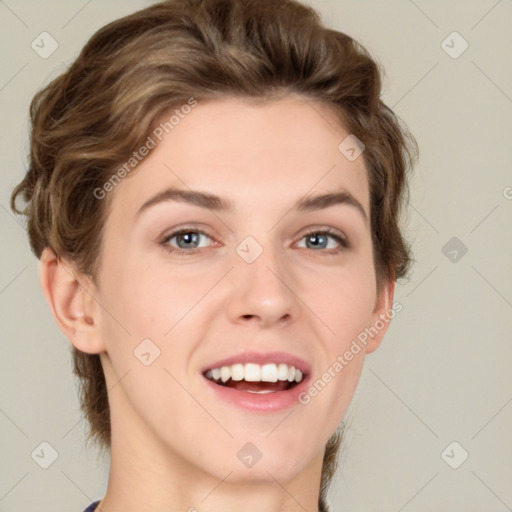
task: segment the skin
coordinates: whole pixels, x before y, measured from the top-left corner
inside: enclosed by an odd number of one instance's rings
[[[293,204],[304,196],[344,189],[360,202],[369,219],[369,189],[363,157],[350,162],[337,148],[349,133],[336,123],[328,107],[288,96],[263,105],[232,98],[202,102],[110,193],[111,207],[106,221],[97,286],[47,248],[40,260],[41,286],[59,327],[78,350],[100,354],[109,391],[112,431],[111,468],[107,492],[98,509],[106,512],[165,511],[236,512],[317,511],[323,449],[344,415],[355,390],[366,354],[378,348],[389,324],[384,327],[309,404],[280,412],[266,413],[246,411],[217,400],[199,371],[206,365],[243,349],[260,351],[288,351],[310,362],[315,382],[364,329],[374,324],[392,305],[394,281],[385,284],[377,295],[370,225],[353,205],[338,204],[316,211],[293,211]],[[165,201],[135,214],[144,202],[168,187],[198,190],[220,196],[234,203],[232,212],[215,211],[183,202]],[[169,252],[160,239],[174,229],[191,226],[208,232],[199,241],[203,251],[184,255]],[[327,228],[335,230],[349,239],[352,247],[346,249],[329,237],[327,248],[308,245],[306,234]],[[149,366],[142,365],[132,352],[147,337],[159,348],[160,356]],[[250,265],[234,249],[249,235],[261,245],[263,253]],[[251,468],[244,467],[235,454],[249,441],[261,451],[262,459]],[[175,238],[166,244],[192,251]],[[332,248],[342,248],[338,254],[326,253]]]

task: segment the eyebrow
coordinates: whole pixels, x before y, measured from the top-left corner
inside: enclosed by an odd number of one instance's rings
[[[160,203],[171,201],[183,202],[215,211],[233,211],[233,205],[231,201],[209,193],[199,191],[174,188],[168,188],[152,197],[141,206],[136,214],[136,218],[144,211],[153,206]],[[368,224],[368,216],[362,204],[348,191],[344,190],[336,192],[316,195],[305,196],[297,201],[292,209],[300,211],[312,211],[324,209],[337,204],[343,204],[351,206],[357,209],[364,219],[365,224]]]

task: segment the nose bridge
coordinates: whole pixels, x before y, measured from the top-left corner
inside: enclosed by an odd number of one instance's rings
[[[262,243],[252,237],[247,237],[237,246],[232,277],[233,288],[229,308],[230,318],[235,321],[252,318],[257,319],[260,323],[271,324],[277,322],[284,318],[293,319],[298,315],[298,299],[293,291],[294,280],[291,268],[287,265],[285,249],[272,243],[272,237],[268,235]]]

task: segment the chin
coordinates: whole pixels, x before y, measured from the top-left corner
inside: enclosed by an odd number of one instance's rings
[[[209,472],[221,480],[229,474],[228,482],[240,484],[262,484],[275,483],[275,479],[280,483],[291,481],[301,473],[311,464],[315,456],[312,450],[304,450],[304,445],[286,443],[276,436],[275,442],[264,441],[251,443],[250,441],[234,442],[235,447],[232,451],[227,450],[220,454],[211,456],[213,460],[223,459],[221,464],[209,468]],[[323,459],[323,449],[319,447],[320,459],[320,465]]]
[[[304,461],[299,465],[297,461],[293,460],[281,461],[283,460],[268,460],[265,465],[262,459],[251,468],[236,467],[230,471],[233,471],[229,477],[229,481],[234,484],[262,484],[275,483],[276,480],[282,484],[290,481],[297,477],[305,469]]]

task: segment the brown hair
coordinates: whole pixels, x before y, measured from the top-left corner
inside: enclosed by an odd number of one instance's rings
[[[348,35],[325,27],[314,9],[292,0],[169,0],[154,5],[108,24],[93,35],[69,69],[36,94],[30,107],[31,123],[30,159],[28,171],[11,195],[11,209],[27,216],[30,245],[38,259],[45,247],[51,247],[58,256],[73,262],[77,269],[95,281],[101,252],[102,226],[111,202],[97,198],[93,192],[110,178],[114,169],[144,143],[157,119],[170,108],[187,103],[191,97],[198,100],[234,96],[267,100],[290,92],[329,106],[347,131],[357,136],[365,145],[363,156],[369,178],[372,237],[376,277],[379,290],[386,281],[405,277],[412,259],[399,227],[399,216],[407,195],[407,172],[413,167],[417,154],[416,141],[398,117],[380,99],[382,70],[366,49]],[[73,347],[74,374],[79,378],[81,408],[89,424],[88,440],[94,439],[103,450],[110,447],[110,418],[106,384],[99,355],[82,353]],[[338,431],[329,441],[325,449],[319,506],[326,511],[326,494],[336,467],[341,437]],[[27,204],[22,211],[16,207],[16,198],[21,195]]]

